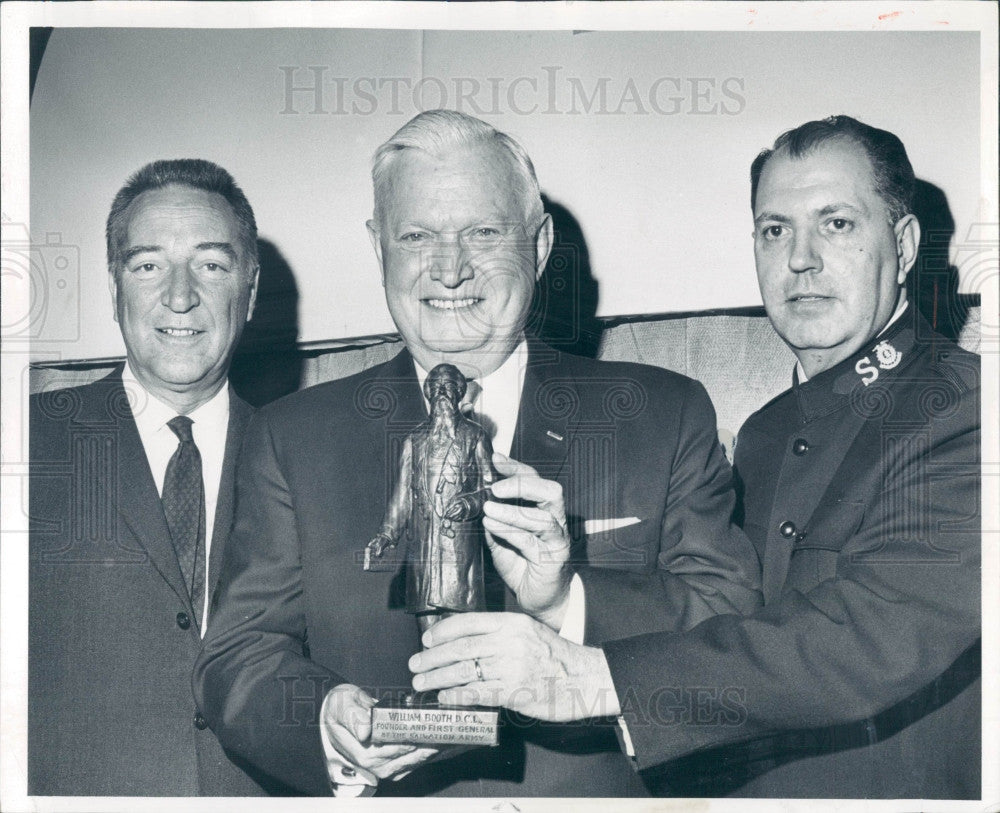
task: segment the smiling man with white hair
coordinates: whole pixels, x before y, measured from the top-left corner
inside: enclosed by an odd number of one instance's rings
[[[382,572],[364,572],[363,547],[382,524],[402,439],[428,416],[420,388],[429,371],[443,361],[454,365],[476,386],[475,417],[490,431],[499,475],[484,509],[493,568],[512,588],[493,578],[486,591],[491,608],[531,612],[575,640],[599,641],[654,629],[686,629],[717,613],[751,611],[759,602],[759,568],[753,547],[729,521],[734,501],[731,472],[717,439],[712,406],[701,384],[658,368],[573,357],[525,335],[532,295],[554,242],[551,218],[544,213],[534,169],[522,147],[483,121],[453,111],[429,111],[407,123],[375,153],[375,211],[369,226],[389,309],[406,346],[394,360],[351,377],[317,386],[262,409],[250,430],[241,470],[239,509],[215,625],[195,674],[196,693],[222,742],[256,766],[307,793],[410,795],[539,796],[641,796],[647,792],[617,747],[615,721],[574,726],[505,721],[497,748],[457,752],[370,743],[370,708],[377,700],[409,688],[408,658],[420,648],[418,621],[405,613],[399,574],[406,546],[387,554]],[[560,549],[574,568],[540,554],[550,548]],[[627,598],[644,611],[619,611],[617,599]]]

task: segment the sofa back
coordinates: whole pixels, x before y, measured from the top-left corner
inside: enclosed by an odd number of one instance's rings
[[[750,313],[708,313],[670,317],[605,320],[598,351],[598,358],[640,362],[679,372],[703,382],[716,409],[720,440],[730,454],[735,436],[749,415],[791,385],[795,358],[773,330],[762,310]],[[398,335],[341,342],[334,347],[296,351],[296,359],[267,360],[266,354],[246,355],[237,359],[241,369],[265,369],[299,363],[301,372],[297,377],[299,388],[344,377],[390,359],[403,348]],[[32,368],[30,386],[32,392],[84,384],[107,375],[119,361],[111,360],[92,363],[48,364]],[[971,307],[958,339],[960,346],[977,353],[980,348],[980,307]],[[248,385],[242,389],[237,381],[237,390],[248,400],[259,405],[264,399]]]

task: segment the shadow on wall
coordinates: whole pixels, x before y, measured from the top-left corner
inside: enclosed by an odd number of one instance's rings
[[[907,292],[910,299],[935,330],[951,339],[957,339],[969,316],[969,308],[978,303],[978,297],[960,295],[958,291],[959,277],[958,269],[950,263],[950,245],[955,233],[955,224],[945,193],[934,184],[917,179],[913,210],[922,228],[917,259],[907,281]]]
[[[599,284],[592,274],[588,248],[579,222],[567,208],[543,195],[544,210],[552,217],[554,233],[553,247],[544,273],[536,286],[532,309],[528,322],[528,331],[557,349],[591,358],[596,357],[601,336],[602,324],[596,317]]]
[[[299,330],[298,313],[299,292],[293,272],[276,246],[271,242],[261,239],[258,243],[260,267],[259,288],[254,315],[245,330],[235,354],[230,371],[230,381],[238,394],[253,406],[258,407],[297,390],[301,382],[303,358],[296,345]]]
[[[29,30],[29,105],[32,98],[35,85],[42,59],[50,37],[53,32],[54,27],[39,27],[31,26]]]

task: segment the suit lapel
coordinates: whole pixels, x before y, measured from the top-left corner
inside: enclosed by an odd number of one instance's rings
[[[558,376],[560,353],[538,342],[530,341],[527,367],[521,394],[519,413],[511,447],[511,457],[532,466],[546,479],[558,480],[566,460],[572,439],[571,421],[579,410],[581,396],[575,380],[568,376]]]
[[[208,587],[210,600],[218,582],[225,547],[228,541],[234,511],[236,467],[243,437],[247,426],[253,413],[253,408],[234,393],[230,387],[230,404],[228,425],[220,484],[213,527],[212,542],[208,567]]]
[[[390,426],[408,427],[407,432],[428,418],[428,411],[420,389],[413,360],[408,351],[404,350],[388,362],[381,380],[394,395],[394,408],[388,418]]]
[[[381,459],[387,447],[386,441],[388,434],[400,434],[400,441],[409,432],[429,417],[420,389],[413,360],[406,349],[380,367],[369,371],[370,375],[360,381],[355,396],[355,405],[367,419],[365,423],[373,454]]]
[[[120,399],[117,403],[125,405],[118,420],[119,488],[119,514],[145,550],[152,564],[178,596],[190,614],[194,617],[190,599],[169,533],[161,504],[145,452],[120,380],[116,383]]]

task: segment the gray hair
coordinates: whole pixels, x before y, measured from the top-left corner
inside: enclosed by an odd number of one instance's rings
[[[525,225],[534,225],[542,221],[543,211],[540,189],[532,162],[524,149],[516,140],[481,120],[457,111],[439,109],[420,113],[404,125],[387,141],[376,150],[372,164],[372,175],[375,204],[375,221],[381,223],[389,193],[391,169],[400,153],[409,149],[416,149],[436,157],[442,157],[455,150],[480,145],[494,145],[506,156],[520,181],[520,194],[524,202]]]

